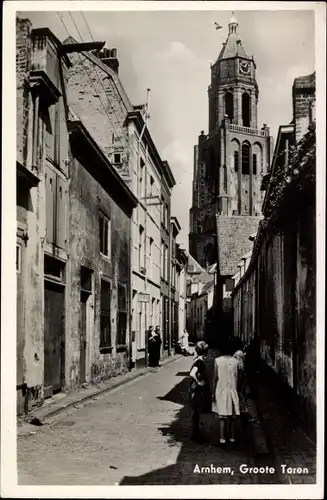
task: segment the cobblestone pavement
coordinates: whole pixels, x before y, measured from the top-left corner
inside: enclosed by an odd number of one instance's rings
[[[174,484],[256,484],[257,475],[238,472],[240,464],[255,465],[251,446],[239,440],[238,444],[228,446],[224,449],[212,445],[218,436],[218,426],[212,415],[204,415],[202,421],[206,443],[201,445],[195,444],[190,440],[190,417],[188,405],[188,381],[185,377],[192,362],[190,358],[183,358],[147,375],[102,395],[79,409],[72,409],[59,416],[49,424],[35,429],[34,434],[18,438],[18,484],[41,485],[102,485],[123,484],[127,485]],[[193,472],[197,464],[201,467],[231,467],[233,473],[199,473]]]
[[[18,437],[18,484],[41,485],[141,485],[180,484],[184,485],[201,484],[290,484],[289,476],[280,474],[280,467],[275,454],[255,459],[251,440],[246,441],[238,428],[237,443],[221,448],[214,445],[218,438],[218,423],[212,414],[202,416],[202,429],[205,442],[201,445],[193,443],[190,438],[190,411],[188,405],[188,381],[186,377],[192,362],[191,357],[178,360],[146,375],[88,401],[59,415],[48,424],[41,427],[33,427],[33,434]],[[260,474],[240,472],[240,464],[245,464],[249,467],[275,467],[277,472]],[[215,473],[214,467],[231,467],[231,473],[227,470]],[[209,467],[211,472],[193,472],[197,467]],[[314,482],[306,477],[298,477],[294,482]],[[288,445],[288,455],[280,455],[290,463],[292,455]],[[212,364],[212,355],[208,358],[209,369]],[[269,411],[273,411],[273,405],[268,400]],[[299,449],[292,438],[294,450]],[[305,448],[302,462],[306,463]]]

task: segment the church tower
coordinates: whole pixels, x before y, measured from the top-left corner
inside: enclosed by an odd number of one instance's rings
[[[256,65],[253,56],[248,56],[238,32],[238,22],[233,13],[228,26],[228,35],[216,61],[211,67],[211,83],[208,89],[209,111],[209,134],[202,131],[194,150],[193,197],[190,213],[190,230],[189,239],[190,253],[201,265],[205,267],[217,261],[217,249],[218,257],[224,254],[224,259],[229,261],[224,274],[231,276],[237,271],[238,258],[248,251],[248,240],[244,242],[243,234],[252,228],[255,233],[261,214],[262,195],[261,186],[262,177],[268,172],[273,147],[269,128],[265,125],[258,129],[257,112],[259,91],[256,79]],[[233,247],[226,249],[223,235],[217,238],[219,231],[217,224],[219,218],[233,233],[233,240],[226,238]],[[217,263],[223,267],[222,261]]]

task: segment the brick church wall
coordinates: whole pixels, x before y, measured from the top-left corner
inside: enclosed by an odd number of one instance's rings
[[[237,271],[237,266],[243,255],[252,250],[253,243],[249,239],[250,235],[256,232],[258,228],[260,217],[248,216],[217,216],[217,228],[219,251],[219,267],[221,275],[230,276],[234,275]]]

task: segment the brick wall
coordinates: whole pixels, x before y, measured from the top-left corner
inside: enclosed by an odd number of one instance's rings
[[[295,124],[296,143],[300,140],[305,133],[312,118],[314,118],[312,111],[312,106],[315,100],[315,72],[312,75],[296,78],[293,85],[293,112]]]
[[[219,255],[220,274],[232,276],[237,272],[237,266],[243,255],[247,253],[252,249],[253,243],[249,240],[249,236],[257,231],[260,219],[259,217],[241,216],[217,216],[218,249]]]
[[[69,106],[83,123],[110,161],[113,161],[113,152],[122,153],[122,165],[114,165],[121,175],[130,176],[128,152],[128,135],[125,123],[128,112],[132,111],[132,106],[125,94],[117,75],[97,58],[91,54],[86,55],[80,54],[73,54],[69,56],[73,66],[69,71],[68,87],[67,92]]]
[[[30,99],[28,82],[31,59],[31,36],[32,23],[27,19],[22,19],[16,18],[16,96],[17,100],[16,104],[17,148],[17,160],[24,165],[26,165],[28,144],[28,119],[30,106],[31,104]]]

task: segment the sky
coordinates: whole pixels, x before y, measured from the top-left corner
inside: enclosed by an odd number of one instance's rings
[[[177,241],[188,250],[189,212],[192,201],[193,150],[201,130],[208,131],[208,106],[207,89],[210,82],[210,64],[216,60],[228,33],[228,23],[231,16],[231,11],[185,11],[103,12],[83,12],[95,40],[105,41],[108,48],[117,48],[119,63],[119,76],[133,105],[145,103],[147,87],[151,89],[149,107],[150,114],[149,129],[162,159],[168,161],[176,180],[172,198],[172,214],[178,218],[182,229]],[[239,24],[238,31],[248,55],[253,55],[257,66],[256,78],[259,88],[258,127],[267,122],[272,134],[275,138],[279,125],[289,123],[292,118],[292,86],[294,78],[312,73],[314,69],[314,12],[296,10],[284,11],[234,11]],[[62,42],[68,36],[57,14],[48,12],[20,12],[18,17],[28,17],[35,27],[49,27]],[[84,41],[90,40],[90,35],[80,12],[76,11],[73,16]],[[79,40],[79,36],[68,12],[61,12],[70,35]],[[223,27],[219,30],[215,30],[214,21]]]

